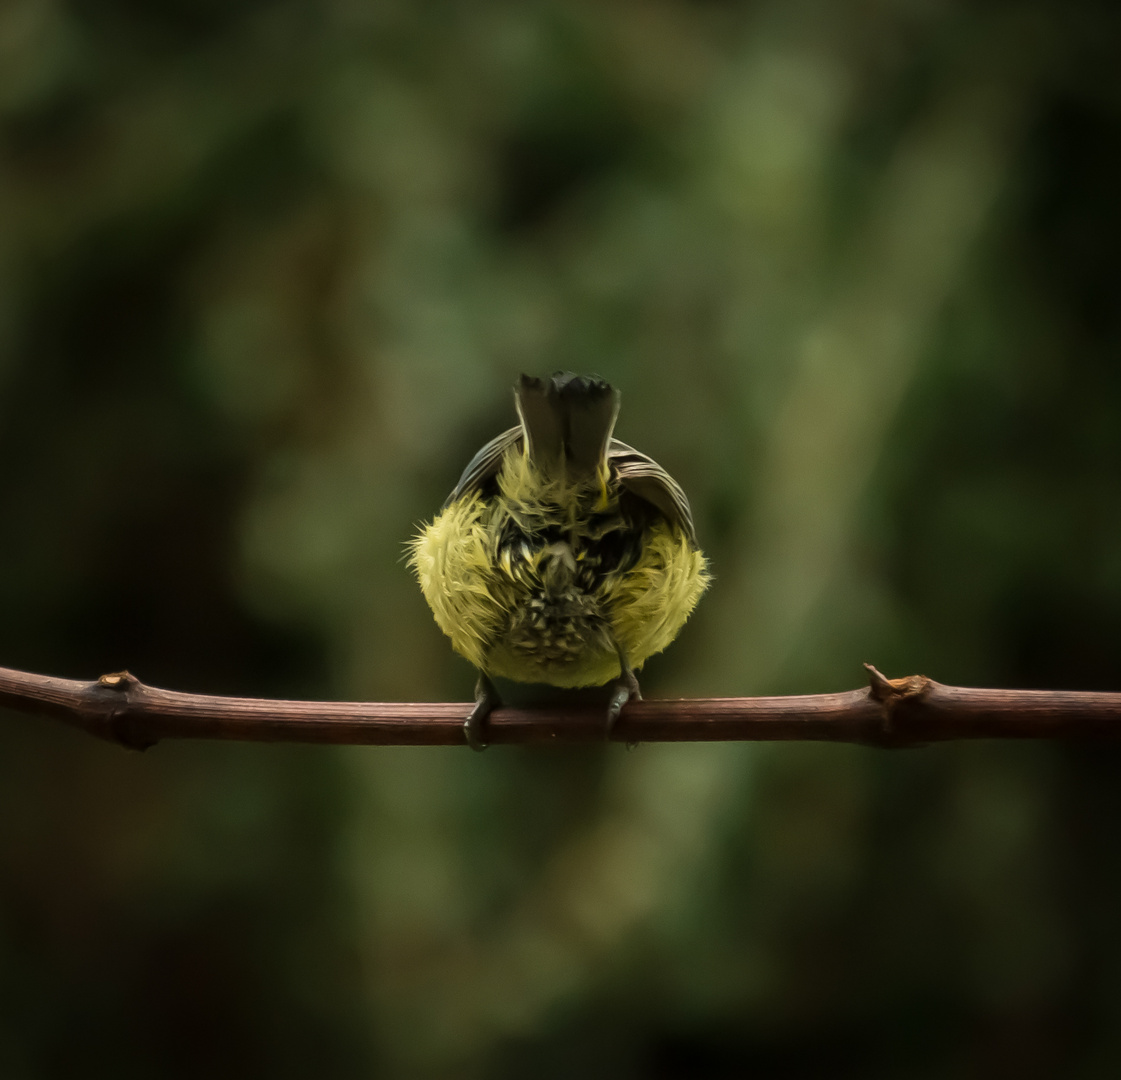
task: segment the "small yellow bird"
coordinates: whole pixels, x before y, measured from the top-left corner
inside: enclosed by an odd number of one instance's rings
[[[468,744],[483,749],[482,730],[490,710],[502,703],[490,677],[562,687],[598,686],[614,680],[607,721],[608,736],[625,702],[642,697],[634,670],[673,641],[710,581],[705,558],[698,548],[690,506],[680,486],[654,461],[611,436],[619,410],[619,393],[602,379],[559,372],[547,381],[523,375],[514,390],[519,423],[486,444],[471,460],[438,516],[409,543],[409,562],[441,630],[451,638],[453,648],[479,669],[475,706],[463,725]]]

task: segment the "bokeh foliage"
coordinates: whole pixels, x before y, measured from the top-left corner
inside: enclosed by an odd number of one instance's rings
[[[620,435],[668,465],[688,490],[718,581],[675,647],[646,667],[651,695],[822,691],[856,686],[862,662],[968,684],[1121,689],[1121,364],[1119,13],[1106,2],[995,4],[935,0],[444,4],[339,0],[5,0],[0,18],[0,664],[82,678],[127,666],[152,684],[217,692],[388,700],[467,699],[473,675],[441,638],[400,560],[403,540],[436,509],[475,447],[511,421],[509,386],[519,371],[595,370],[624,389]],[[138,756],[8,713],[0,730],[0,1072],[4,1077],[137,1076],[1103,1076],[1121,1066],[1121,787],[1112,747],[977,745],[897,753],[803,745],[464,751],[168,745]]]

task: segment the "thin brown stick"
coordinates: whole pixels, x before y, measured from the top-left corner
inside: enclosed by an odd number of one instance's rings
[[[773,697],[636,701],[626,705],[611,738],[625,742],[682,741],[829,741],[899,748],[955,739],[1116,737],[1121,734],[1121,693],[974,689],[946,686],[921,676],[890,680],[868,665],[869,687],[838,694]],[[91,734],[139,750],[166,738],[185,738],[362,745],[464,745],[463,720],[472,706],[467,703],[363,703],[291,701],[187,694],[146,686],[126,671],[103,676],[90,684],[0,668],[0,706],[54,717]],[[599,708],[496,709],[488,722],[488,739],[495,743],[571,743],[600,741],[604,736],[604,714]]]

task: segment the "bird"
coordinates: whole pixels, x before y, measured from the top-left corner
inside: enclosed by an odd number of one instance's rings
[[[470,461],[437,516],[408,543],[407,559],[437,623],[456,651],[478,669],[474,706],[464,722],[465,741],[475,750],[485,749],[485,719],[502,702],[492,678],[563,687],[611,686],[605,734],[608,739],[625,703],[642,698],[635,671],[674,640],[711,581],[707,560],[699,548],[691,508],[682,488],[654,460],[613,437],[621,394],[601,377],[559,372],[545,379],[522,375],[513,390],[518,423],[484,445]]]

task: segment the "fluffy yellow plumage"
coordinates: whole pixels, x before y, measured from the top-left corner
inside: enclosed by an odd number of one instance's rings
[[[627,699],[640,696],[633,670],[673,641],[709,582],[705,559],[696,545],[688,503],[680,488],[655,462],[611,437],[618,410],[618,393],[601,380],[563,374],[544,381],[523,377],[515,391],[520,423],[485,446],[467,468],[441,513],[411,542],[410,561],[439,627],[451,638],[453,648],[479,668],[478,702],[465,727],[469,744],[481,748],[481,725],[498,699],[488,676],[566,687],[594,686],[617,680],[608,716],[609,728]]]

